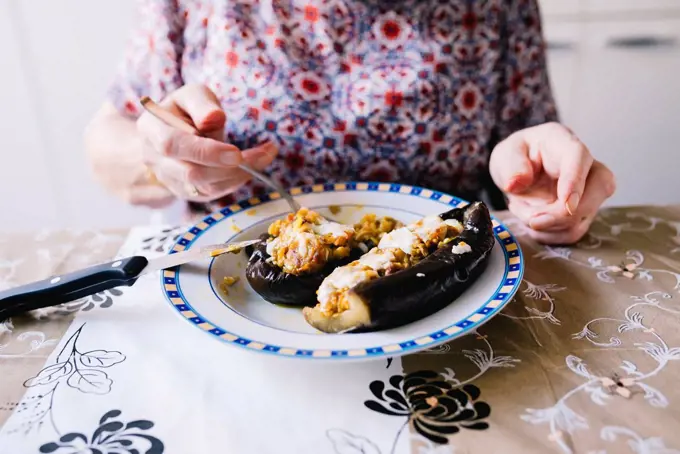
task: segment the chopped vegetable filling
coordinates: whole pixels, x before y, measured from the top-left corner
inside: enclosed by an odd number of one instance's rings
[[[448,243],[460,234],[463,230],[463,226],[460,222],[453,220],[444,221],[438,216],[428,216],[416,222],[382,234],[378,246],[349,264],[335,269],[322,283],[317,293],[318,306],[323,316],[329,317],[338,315],[350,308],[347,296],[348,290],[361,283],[391,274],[412,266],[429,255],[435,249]]]
[[[353,248],[370,240],[376,245],[385,233],[390,231],[398,225],[398,221],[390,218],[377,219],[375,215],[367,215],[355,225],[351,226],[329,221],[319,214],[306,208],[302,208],[298,212],[289,214],[286,218],[276,221],[270,225],[268,232],[272,237],[267,243],[267,252],[271,258],[271,263],[281,268],[284,272],[295,275],[310,274],[320,271],[327,263],[340,260],[349,256]]]

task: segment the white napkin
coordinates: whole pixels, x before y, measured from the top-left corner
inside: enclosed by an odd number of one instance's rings
[[[407,418],[378,413],[367,408],[363,402],[375,398],[368,387],[373,380],[381,380],[389,387],[389,377],[402,374],[401,361],[396,357],[389,367],[385,359],[356,363],[319,363],[254,353],[220,343],[188,323],[173,311],[162,295],[158,274],[142,277],[132,288],[121,288],[122,295],[114,296],[111,306],[79,313],[38,376],[26,377],[27,394],[0,432],[0,454],[51,452],[61,454],[77,452],[108,453],[300,453],[383,454],[409,452],[408,430],[401,430]],[[133,229],[119,254],[120,258],[138,253],[143,245],[155,247],[154,241],[142,241],[159,233],[159,227]]]

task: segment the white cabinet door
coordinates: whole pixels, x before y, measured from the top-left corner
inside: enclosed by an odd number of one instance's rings
[[[680,1],[676,0],[581,0],[581,10],[586,13],[602,13],[606,14],[617,13],[628,13],[655,12],[659,13],[680,12]]]
[[[537,0],[543,17],[560,16],[568,15],[569,16],[579,13],[582,9],[579,1],[573,0]]]
[[[617,176],[618,191],[609,204],[680,203],[680,179],[677,174],[680,161],[680,20],[658,20],[643,22],[591,22],[586,24],[585,42],[579,54],[579,72],[571,94],[575,99],[576,111],[570,115],[569,123],[589,147],[595,156],[608,164]]]
[[[576,113],[577,107],[573,93],[579,66],[579,54],[582,44],[583,26],[579,23],[566,23],[547,21],[544,25],[544,34],[547,47],[547,54],[548,68],[551,85],[561,120],[565,122],[571,122]]]
[[[82,139],[85,126],[104,98],[106,88],[121,57],[127,34],[133,22],[135,0],[119,0],[108,2],[81,0],[12,0],[20,14],[20,24],[24,31],[26,57],[31,63],[37,86],[31,88],[40,96],[48,139],[47,152],[50,156],[50,170],[56,174],[62,195],[59,225],[82,227],[108,227],[129,225],[149,221],[149,210],[131,208],[106,193],[92,180],[84,155]]]
[[[16,25],[13,5],[9,0],[0,0],[0,41],[3,51],[3,62],[0,74],[0,128],[2,135],[0,147],[0,218],[2,229],[14,230],[37,229],[51,225],[55,222],[57,214],[57,194],[59,189],[43,153],[43,147],[45,140],[43,118],[40,113],[40,100],[30,85],[35,75],[28,72],[23,57],[20,31]]]

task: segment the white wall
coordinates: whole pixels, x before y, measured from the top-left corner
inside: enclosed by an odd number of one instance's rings
[[[132,25],[135,0],[97,1],[75,0],[0,0],[0,41],[4,55],[0,74],[0,229],[14,229],[70,226],[83,228],[124,226],[149,221],[149,211],[129,207],[103,192],[91,179],[83,157],[82,131],[90,116],[98,106],[120,56],[128,28]],[[680,203],[680,179],[674,178],[680,139],[680,0],[542,0],[546,34],[550,42],[562,46],[550,51],[549,61],[553,84],[564,121],[580,135],[598,158],[608,162],[619,178],[619,191],[609,204]],[[673,46],[611,47],[611,39],[636,36],[675,38]]]
[[[107,194],[91,179],[82,151],[82,132],[90,117],[102,102],[104,93],[121,54],[128,27],[132,26],[134,0],[99,1],[73,0],[0,0],[0,41],[4,53],[0,71],[0,128],[2,132],[0,146],[0,229],[12,229],[73,226],[85,228],[122,226],[150,220],[148,210],[130,208]]]

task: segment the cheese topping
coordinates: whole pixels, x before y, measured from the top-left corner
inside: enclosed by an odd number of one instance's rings
[[[417,238],[411,230],[407,227],[402,227],[384,235],[378,244],[378,248],[383,249],[394,248],[401,249],[405,253],[410,255],[411,254]]]
[[[338,303],[337,298],[342,291],[353,287],[378,275],[375,271],[367,267],[359,265],[348,265],[348,266],[336,268],[322,283],[317,292],[320,309],[324,312],[334,312]]]
[[[371,280],[380,277],[381,273],[393,266],[397,259],[396,253],[394,249],[390,249],[382,250],[378,248],[374,248],[357,260],[345,266],[337,268],[328,276],[324,279],[317,292],[320,309],[325,313],[333,313],[337,307],[342,302],[338,300],[341,293],[363,282]]]
[[[448,226],[444,222],[439,216],[435,215],[432,216],[428,216],[415,223],[412,228],[416,236],[424,243],[428,243],[435,240],[440,240],[444,238],[446,234]]]
[[[375,248],[362,256],[358,261],[361,265],[367,266],[376,271],[380,271],[389,268],[391,264],[397,260],[396,256],[393,250],[387,249],[383,250],[378,248]]]
[[[353,227],[328,221],[317,213],[302,207],[298,212],[289,214],[286,218],[276,221],[270,225],[268,232],[272,237],[266,245],[266,250],[272,259],[273,263],[288,273],[293,274],[313,273],[322,269],[330,260],[341,259],[349,255],[354,233]]]
[[[452,249],[452,253],[457,254],[462,254],[473,251],[470,245],[464,242],[460,242],[460,243],[453,246]]]
[[[452,228],[458,233],[463,230],[462,224],[456,220],[448,220],[444,221],[437,215],[432,215],[423,218],[416,222],[395,230],[384,235],[378,245],[380,249],[393,248],[398,248],[408,255],[412,255],[419,252],[422,254],[423,249],[446,239],[449,229]]]
[[[458,220],[454,219],[448,219],[444,221],[444,224],[455,229],[460,232],[464,230],[464,226]]]
[[[335,238],[347,237],[348,238],[354,234],[354,230],[352,226],[345,225],[335,222],[331,222],[324,220],[319,224],[313,225],[312,230],[317,234],[322,236],[329,235]]]
[[[273,239],[266,244],[266,251],[270,258],[274,256],[275,251],[279,246],[281,242],[279,238],[278,237]]]
[[[375,239],[375,243],[385,233],[392,230],[398,226],[398,222],[392,218],[386,217],[378,219],[375,215],[367,215],[356,225],[346,225],[328,220],[317,213],[306,208],[300,210],[272,223],[269,227],[268,232],[271,237],[267,243],[266,248],[267,254],[272,258],[271,262],[287,273],[298,275],[308,273],[314,273],[323,269],[328,262],[348,257],[352,249],[361,245],[362,241]]]
[[[392,273],[408,267],[417,262],[429,254],[433,247],[440,247],[452,240],[463,230],[463,225],[455,220],[442,220],[438,215],[424,217],[416,222],[383,234],[377,247],[365,253],[362,257],[347,265],[337,268],[323,280],[317,292],[318,307],[323,315],[329,317],[341,313],[349,308],[348,290],[360,284]],[[462,253],[471,251],[470,246],[462,242],[453,247],[453,253]],[[417,277],[425,277],[424,273],[418,273]]]

